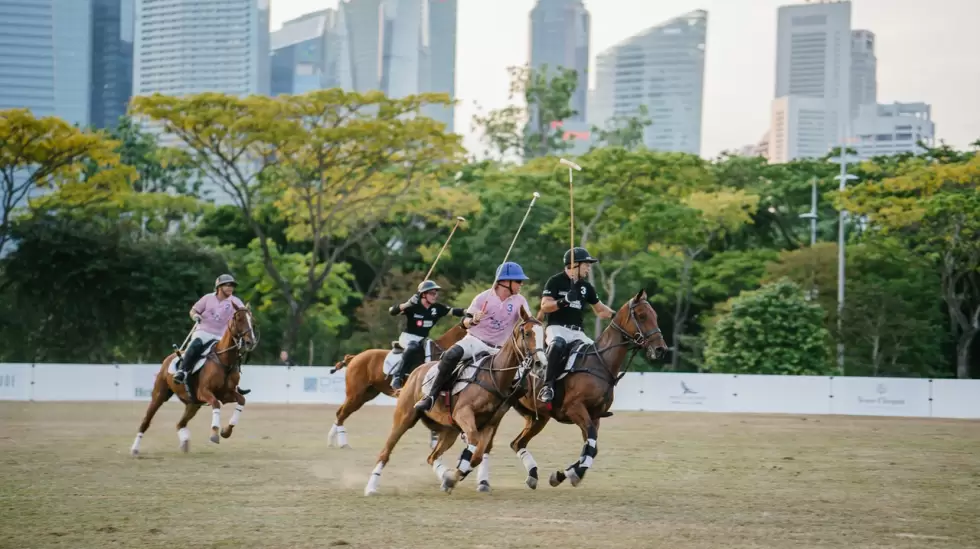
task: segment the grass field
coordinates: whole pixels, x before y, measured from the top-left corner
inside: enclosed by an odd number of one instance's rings
[[[428,452],[428,434],[420,424],[403,438],[383,476],[380,496],[365,498],[362,492],[390,424],[391,408],[367,407],[347,421],[351,449],[327,448],[325,435],[333,419],[333,406],[248,406],[234,436],[215,445],[207,441],[210,418],[207,407],[194,419],[190,454],[179,453],[174,425],[182,408],[176,401],[166,404],[143,440],[141,458],[131,458],[128,451],[144,409],[143,403],[0,403],[0,548],[201,548],[577,548],[953,548],[980,547],[980,426],[978,422],[813,416],[621,413],[602,422],[596,464],[579,487],[541,485],[535,492],[524,487],[524,468],[507,446],[520,429],[521,421],[513,412],[505,418],[491,462],[492,495],[475,492],[475,473],[450,495],[440,492],[436,477],[423,461]],[[582,444],[576,427],[552,424],[531,445],[543,477],[575,460]],[[449,454],[453,463],[462,447],[458,442]]]

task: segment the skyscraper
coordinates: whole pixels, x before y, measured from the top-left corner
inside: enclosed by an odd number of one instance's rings
[[[92,69],[90,111],[92,125],[99,127],[113,127],[126,113],[132,90],[133,57],[135,13],[134,0],[93,0],[92,19]]]
[[[284,23],[282,28],[272,33],[270,39],[271,61],[271,80],[270,91],[271,95],[288,94],[300,94],[319,89],[335,87],[327,53],[330,43],[330,32],[335,22],[337,12],[328,9],[304,15]]]
[[[582,0],[538,0],[530,14],[530,66],[532,70],[538,70],[546,64],[550,70],[560,67],[576,70],[578,82],[570,105],[577,113],[568,120],[582,122],[588,119],[587,109],[590,32],[590,15],[583,4]]]
[[[429,4],[428,9],[429,20],[428,25],[429,30],[428,77],[423,80],[428,83],[423,91],[449,94],[450,98],[456,98],[455,82],[457,27],[457,0],[427,0]],[[423,111],[425,115],[444,123],[449,132],[454,131],[454,108],[431,107]]]
[[[636,115],[640,106],[645,105],[654,124],[645,129],[643,143],[649,149],[700,154],[705,55],[706,49],[707,11],[696,10],[667,21],[626,39],[599,54],[596,63],[596,86],[590,118],[591,123],[602,128],[611,117]]]
[[[776,76],[774,112],[784,112],[782,119],[786,126],[777,128],[775,115],[771,131],[770,158],[772,162],[784,162],[800,156],[820,156],[847,137],[851,114],[851,3],[847,1],[800,4],[780,7],[778,11]],[[813,136],[815,109],[822,103],[821,139]],[[799,132],[806,132],[807,145],[798,145]],[[775,149],[781,141],[784,145],[781,153]],[[796,151],[797,156],[783,156],[789,151]],[[798,126],[795,121],[804,122],[809,126]],[[797,107],[804,109],[805,113],[793,111]],[[783,135],[785,141],[778,139],[777,135]]]
[[[233,95],[267,94],[269,90],[269,0],[137,0],[133,84],[134,96],[158,93],[176,96],[203,92],[221,92]]]
[[[858,117],[860,107],[864,105],[875,105],[877,101],[877,83],[876,76],[877,60],[875,54],[875,35],[869,30],[854,30],[851,34],[851,86],[850,107],[852,120]]]

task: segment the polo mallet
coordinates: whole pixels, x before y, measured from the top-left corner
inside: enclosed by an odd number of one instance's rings
[[[181,356],[184,349],[197,327],[200,321],[195,321],[194,325],[183,342],[179,347],[177,345],[173,345],[173,349],[179,358]]]
[[[573,193],[573,169],[577,171],[582,171],[581,167],[575,163],[564,158],[560,158],[560,164],[568,166],[569,180],[569,193],[570,215],[570,268],[574,271],[575,267],[574,252],[574,216]]]
[[[465,222],[465,218],[458,216],[455,224],[447,239],[442,248],[438,254],[429,270],[424,279],[424,280],[428,280],[434,269],[441,255],[448,245],[454,233],[460,224],[460,223]]]
[[[536,200],[541,196],[536,190],[524,216],[521,222],[502,263],[506,263],[520,233]],[[495,279],[491,287],[491,291],[495,288],[498,281],[495,273]],[[487,302],[485,302],[481,310],[485,313],[487,305]]]

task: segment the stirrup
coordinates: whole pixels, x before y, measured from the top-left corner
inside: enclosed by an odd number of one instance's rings
[[[554,390],[548,385],[543,386],[538,394],[538,399],[543,402],[550,402],[554,397]]]
[[[397,390],[401,389],[403,385],[403,382],[400,376],[397,375],[392,377],[391,384],[392,389]]]

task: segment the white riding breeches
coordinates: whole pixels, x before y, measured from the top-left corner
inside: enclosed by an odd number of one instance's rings
[[[548,325],[545,330],[545,343],[549,348],[556,337],[560,337],[565,340],[567,344],[571,344],[576,341],[581,341],[585,344],[594,344],[593,340],[586,335],[582,330],[574,330],[564,326],[554,325]]]
[[[420,336],[404,332],[403,331],[400,335],[398,340],[399,344],[403,349],[408,347],[409,343],[414,342],[418,342],[424,339]]]
[[[207,345],[211,342],[216,340],[220,340],[222,336],[217,335],[198,329],[193,334],[191,340],[197,339],[201,340],[203,345]]]
[[[463,360],[471,358],[477,354],[484,352],[494,355],[498,353],[501,349],[490,346],[478,338],[469,334],[468,334],[455,344],[459,346],[464,350]]]

